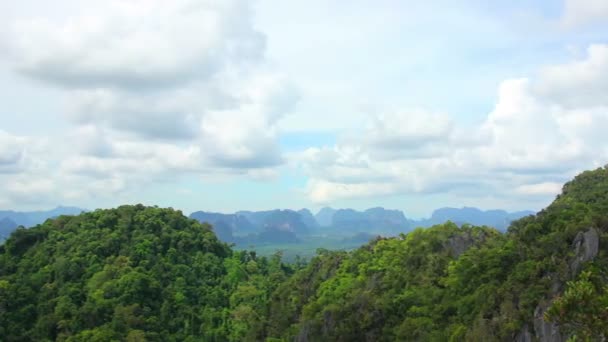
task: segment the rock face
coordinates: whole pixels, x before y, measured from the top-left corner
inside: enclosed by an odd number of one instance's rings
[[[587,231],[578,233],[573,242],[573,247],[575,255],[570,264],[570,268],[574,276],[580,272],[583,263],[593,260],[597,256],[599,249],[599,236],[598,231],[594,228],[589,228]]]
[[[375,207],[363,211],[359,211],[351,209],[339,209],[333,214],[331,224],[332,229],[344,233],[356,233],[361,232],[377,234],[385,236],[392,235],[403,232],[407,232],[410,228],[409,222],[404,215],[402,211],[385,209],[381,207]]]
[[[221,234],[225,237],[232,237],[232,234],[243,235],[259,231],[260,230],[251,223],[246,217],[235,214],[227,214],[199,211],[191,214],[190,218],[197,220],[202,223],[208,223],[212,225],[215,232],[219,235]]]
[[[483,235],[475,237],[476,236],[472,236],[470,232],[465,233],[467,234],[461,234],[455,235],[449,238],[445,244],[444,247],[452,252],[452,254],[456,259],[461,255],[468,249],[475,244],[484,240],[485,240],[485,236]]]
[[[540,305],[535,309],[534,316],[534,327],[536,340],[543,342],[561,342],[566,340],[562,336],[556,323],[552,322],[548,322],[544,320],[544,314],[549,306],[547,305]]]
[[[301,219],[308,228],[313,229],[318,229],[319,225],[317,221],[310,211],[309,209],[303,208],[298,211],[301,217]]]
[[[320,226],[325,227],[331,226],[333,218],[334,213],[335,214],[336,210],[332,208],[328,207],[323,207],[315,216],[316,220]]]
[[[571,272],[571,277],[574,278],[581,270],[584,262],[592,261],[597,255],[599,250],[599,234],[596,228],[590,228],[585,231],[578,233],[573,241],[572,246],[575,254],[569,265]],[[559,342],[566,341],[566,338],[560,333],[559,328],[556,323],[544,321],[544,314],[552,302],[540,304],[536,307],[534,314],[534,330],[535,340],[542,342]],[[562,286],[557,278],[553,280],[552,293],[555,294],[561,290]],[[524,330],[523,328],[517,336],[517,341],[528,341],[522,333]]]
[[[264,231],[286,231],[291,232],[297,234],[306,234],[309,232],[309,228],[303,221],[301,214],[295,211],[291,210],[274,210],[269,213],[264,219],[262,226],[264,229]]]
[[[517,342],[532,342],[532,335],[529,330],[528,324],[524,324],[524,325],[517,335],[515,336],[514,341]]]

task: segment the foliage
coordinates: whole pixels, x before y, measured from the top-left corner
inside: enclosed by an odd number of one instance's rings
[[[186,218],[178,211],[138,205],[121,207],[111,210],[99,210],[73,217],[63,216],[28,230],[18,229],[0,249],[0,335],[4,341],[38,340],[79,341],[186,341],[190,339],[213,341],[238,340],[257,340],[263,333],[260,326],[266,321],[248,313],[265,310],[269,293],[293,271],[282,264],[279,257],[263,258],[244,252],[234,252],[217,240],[210,227]]]
[[[505,235],[487,227],[461,227],[448,223],[427,229],[419,229],[398,238],[377,240],[353,252],[321,255],[306,268],[298,272],[273,294],[272,305],[280,308],[283,319],[272,319],[271,336],[286,340],[297,339],[347,341],[356,340],[383,340],[490,341],[513,340],[525,326],[533,327],[534,314],[543,302],[550,301],[565,283],[576,276],[570,265],[574,256],[572,242],[577,233],[594,226],[600,233],[600,253],[592,264],[605,275],[608,271],[607,241],[608,215],[608,169],[603,168],[583,173],[565,185],[563,193],[546,209],[534,216],[525,217],[513,223]],[[546,319],[558,321],[566,335],[577,335],[597,339],[607,333],[599,328],[605,325],[605,289],[601,287],[602,281],[596,280],[593,291],[580,295],[580,285],[568,284],[572,289],[555,302],[553,311],[560,307],[578,308],[587,300],[595,302],[586,309],[594,312],[589,316],[580,317],[572,310],[561,316],[548,315]],[[454,253],[458,243],[467,245],[464,253]]]
[[[577,280],[568,282],[567,287],[563,295],[556,299],[550,309],[545,314],[547,320],[555,321],[559,323],[564,327],[566,331],[573,332],[575,336],[579,337],[584,340],[590,340],[595,337],[600,336],[608,336],[608,299],[608,286],[606,286],[606,278],[596,274],[597,270],[592,271],[585,271],[579,276]]]
[[[556,322],[564,335],[573,339],[600,340],[608,334],[604,322],[608,321],[608,290],[605,286],[608,272],[608,169],[586,171],[564,186],[563,192],[546,210],[514,222],[504,234],[490,227],[459,226],[450,222],[391,238],[378,238],[353,251],[330,251],[322,249],[308,262],[285,263],[280,253],[269,257],[260,257],[253,252],[233,250],[217,240],[210,227],[186,218],[178,211],[138,205],[91,212],[72,217],[63,216],[30,229],[17,229],[0,249],[0,335],[4,341],[282,341],[298,340],[319,341],[494,341],[513,340],[526,327],[533,327],[541,303],[551,303],[544,319]],[[583,266],[583,274],[571,267],[575,252],[572,243],[576,235],[592,227],[599,232],[599,255]]]

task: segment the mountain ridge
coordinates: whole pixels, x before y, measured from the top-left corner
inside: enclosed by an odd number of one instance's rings
[[[20,226],[29,227],[43,223],[47,219],[56,217],[62,215],[76,215],[88,210],[70,206],[62,206],[61,205],[49,210],[25,211],[4,210],[0,210],[0,219],[8,218]]]
[[[124,340],[129,341],[359,341],[532,341],[601,340],[608,335],[608,287],[608,168],[583,172],[564,186],[563,191],[547,208],[513,222],[504,233],[486,226],[459,225],[449,222],[387,238],[378,237],[353,251],[321,250],[308,262],[283,263],[280,252],[270,257],[260,257],[253,251],[238,251],[219,241],[210,226],[185,217],[181,211],[140,205],[124,206],[51,219],[31,229],[17,229],[0,248],[0,337],[9,342],[27,340],[94,341]]]
[[[354,235],[360,233],[376,234],[387,236],[409,231],[417,227],[427,227],[447,221],[451,221],[460,224],[487,225],[504,231],[511,221],[533,214],[533,211],[526,211],[508,212],[500,209],[484,210],[472,207],[453,208],[445,207],[434,210],[430,218],[417,220],[408,219],[401,210],[387,209],[380,207],[374,207],[361,211],[350,209],[335,209],[326,207],[321,209],[314,216],[309,209],[304,208],[297,211],[289,209],[279,209],[260,211],[240,211],[230,214],[224,214],[201,211],[192,212],[189,217],[216,226],[219,234],[234,240],[234,236],[256,235],[269,229],[284,230],[280,225],[292,227],[291,231],[296,235],[304,235],[309,233],[326,234]],[[274,222],[270,222],[272,217],[276,218]]]

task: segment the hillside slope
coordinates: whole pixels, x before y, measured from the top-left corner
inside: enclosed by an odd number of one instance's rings
[[[256,340],[260,336],[247,334],[256,330],[247,324],[257,324],[253,313],[266,305],[261,299],[286,277],[288,268],[283,268],[278,259],[259,258],[247,252],[233,252],[216,238],[209,226],[187,218],[179,211],[137,205],[108,210],[99,210],[73,217],[63,216],[30,229],[17,229],[0,249],[0,336],[2,341],[197,341]]]
[[[273,295],[273,307],[269,331],[276,337],[300,341],[350,341],[354,340],[377,341],[411,340],[420,341],[564,341],[572,335],[595,340],[608,335],[608,290],[605,286],[608,279],[608,170],[604,168],[583,173],[564,186],[562,194],[547,208],[536,215],[527,217],[513,223],[505,235],[486,227],[457,226],[449,223],[426,229],[419,229],[398,238],[377,240],[351,253],[328,253],[313,260],[310,265],[279,287]]]
[[[253,252],[235,251],[217,240],[209,226],[184,217],[180,211],[137,205],[87,213],[74,217],[63,216],[28,230],[18,229],[0,248],[0,336],[7,341],[37,340],[82,341],[474,341],[562,341],[575,336],[580,340],[599,340],[608,335],[608,234],[608,170],[604,168],[582,173],[564,186],[562,194],[545,210],[512,223],[506,234],[490,227],[460,226],[450,222],[389,238],[379,238],[352,252],[319,250],[317,256],[307,263],[284,264],[279,255],[260,259]]]

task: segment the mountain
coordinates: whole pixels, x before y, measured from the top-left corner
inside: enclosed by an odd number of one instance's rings
[[[224,340],[228,338],[228,327],[222,327],[220,322],[228,320],[221,310],[229,305],[231,289],[241,276],[237,267],[245,267],[239,261],[233,266],[223,265],[233,255],[229,248],[218,241],[208,225],[202,225],[181,215],[178,211],[137,205],[108,210],[99,210],[72,217],[63,216],[27,230],[17,230],[0,248],[0,333],[3,341],[41,341],[45,340],[106,341],[116,340],[129,341],[159,340],[182,341],[194,338],[198,340]],[[232,272],[233,281],[223,276]]]
[[[270,258],[258,257],[254,252],[234,251],[217,239],[210,226],[185,217],[177,210],[135,205],[84,213],[78,216],[63,216],[29,229],[16,230],[0,248],[0,335],[3,341],[215,341],[264,341],[262,328],[269,295],[299,267],[282,263],[279,255]],[[262,233],[291,236],[292,232],[285,230],[273,233],[269,230]],[[219,218],[223,216],[210,213],[209,217]]]
[[[379,238],[352,252],[325,251],[279,286],[273,294],[267,331],[275,339],[304,341],[558,341],[601,341],[608,335],[608,289],[605,285],[608,281],[608,168],[585,172],[564,186],[563,191],[549,207],[534,215],[529,215],[511,223],[506,233],[490,228],[446,223],[427,228],[420,228],[395,238]],[[435,218],[458,218],[452,210],[438,212]]]
[[[466,223],[476,225],[487,225],[501,230],[505,230],[511,222],[517,219],[534,214],[532,211],[522,211],[511,213],[501,210],[493,210],[483,211],[477,208],[467,207],[461,208],[441,208],[434,211],[429,219],[415,222],[420,226],[426,227],[445,222],[450,221],[460,224]]]
[[[372,223],[374,227],[378,227],[375,229],[380,232],[389,232],[394,233],[405,232],[409,230],[410,226],[408,221],[402,211],[398,210],[388,210],[381,207],[377,207],[368,209],[364,212],[366,216]]]
[[[310,210],[309,210],[305,208],[298,210],[298,215],[299,213],[302,221],[307,227],[308,228],[312,230],[317,230],[320,226],[316,219],[313,215]]]
[[[6,341],[362,341],[603,341],[608,334],[608,168],[585,172],[564,185],[562,193],[546,209],[513,222],[505,232],[486,226],[459,225],[449,222],[388,238],[377,237],[354,251],[321,249],[309,262],[283,263],[280,253],[265,258],[252,251],[235,251],[217,239],[210,226],[188,218],[176,210],[138,205],[58,217],[30,229],[16,229],[0,248],[0,336]],[[386,221],[401,220],[398,214],[375,209],[364,217]],[[263,234],[293,234],[292,230],[271,225]],[[360,218],[361,212],[345,211],[339,217]],[[280,211],[276,223],[285,220]],[[359,233],[361,241],[371,236]]]
[[[306,224],[305,224],[301,214],[295,211],[291,210],[273,210],[266,216],[263,222],[263,226],[265,231],[271,230],[292,232],[299,235],[307,234],[309,229]]]
[[[358,232],[362,230],[367,230],[371,229],[371,224],[364,213],[362,212],[351,209],[339,209],[333,214],[331,224],[332,229],[350,233],[354,232]]]
[[[335,214],[336,210],[332,208],[327,207],[323,207],[315,216],[316,220],[320,226],[325,227],[331,226],[332,225],[333,215]]]
[[[18,224],[14,222],[14,221],[7,217],[0,219],[0,241],[1,241],[8,237],[18,226]]]
[[[244,246],[273,243],[293,243],[299,241],[298,236],[309,234],[311,228],[316,228],[316,224],[310,227],[303,221],[311,219],[306,217],[306,211],[280,210],[275,210],[255,212],[249,211],[240,211],[234,214],[228,214],[212,213],[200,211],[192,213],[189,217],[203,223],[208,223],[212,225],[213,229],[219,238],[225,242],[235,243],[239,245]]]
[[[208,223],[212,225],[215,232],[222,241],[231,242],[233,239],[233,235],[244,235],[254,233],[259,231],[244,215],[215,213],[200,211],[198,211],[191,214],[190,218],[195,219],[202,223]]]
[[[265,223],[266,218],[273,213],[274,210],[268,210],[266,211],[239,211],[234,214],[241,216],[242,216],[248,219],[254,226],[259,227],[263,227]]]
[[[317,221],[324,227],[330,227],[329,231],[336,233],[347,234],[359,232],[377,233],[383,235],[392,235],[410,230],[415,227],[428,227],[448,221],[460,224],[486,225],[502,230],[515,220],[535,213],[531,211],[522,211],[510,213],[503,210],[491,210],[485,211],[475,208],[465,207],[460,209],[454,208],[441,208],[434,211],[429,219],[413,220],[407,219],[401,210],[389,210],[379,207],[360,211],[349,209],[339,209],[323,208],[317,215]]]
[[[63,215],[77,215],[87,210],[80,208],[72,207],[59,206],[51,210],[45,211],[17,212],[15,211],[0,211],[0,219],[8,218],[17,224],[26,227],[30,227],[42,223],[46,220],[50,218],[54,218]]]
[[[385,235],[393,235],[400,232],[407,232],[409,229],[409,224],[403,213],[397,210],[389,210],[379,207],[375,207],[362,212],[351,209],[340,209],[335,212],[332,217],[331,228],[334,232],[339,232],[343,234],[350,233],[371,233]]]
[[[270,228],[258,234],[248,238],[244,238],[240,243],[242,245],[247,244],[247,245],[270,244],[274,244],[297,243],[301,241],[296,234],[292,231],[283,229]]]

